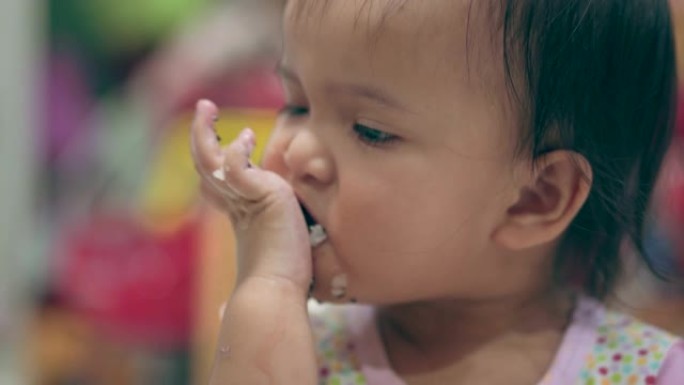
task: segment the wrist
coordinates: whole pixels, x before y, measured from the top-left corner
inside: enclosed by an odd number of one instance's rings
[[[265,276],[253,275],[240,280],[231,298],[222,321],[222,327],[219,337],[217,357],[212,374],[211,384],[263,384],[275,382],[279,384],[315,384],[317,370],[316,359],[306,304],[306,299],[302,297],[300,289],[288,280],[273,276]]]
[[[263,274],[250,274],[243,277],[238,276],[236,286],[234,292],[234,296],[239,295],[253,296],[256,300],[262,301],[266,298],[273,298],[281,302],[289,303],[295,306],[301,306],[306,310],[306,303],[308,299],[309,290],[308,286],[300,284],[289,278],[271,274],[267,275]]]
[[[295,292],[301,293],[301,298],[307,298],[312,277],[312,261],[310,248],[282,247],[265,242],[242,242],[238,240],[237,254],[238,266],[237,282],[257,286],[272,287],[277,290],[283,290],[287,293]]]

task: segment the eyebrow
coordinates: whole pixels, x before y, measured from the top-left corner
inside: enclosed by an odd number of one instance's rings
[[[411,112],[411,110],[405,105],[386,93],[376,88],[365,85],[355,84],[344,84],[338,83],[328,85],[327,89],[329,93],[336,94],[342,93],[352,95],[373,101],[386,107],[407,112]],[[301,84],[301,81],[295,72],[282,63],[278,63],[275,71],[277,75],[286,80],[299,84]]]

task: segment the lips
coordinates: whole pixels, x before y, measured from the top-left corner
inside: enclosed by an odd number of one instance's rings
[[[317,222],[305,206],[300,202],[300,206],[306,222],[309,234],[310,243],[313,248],[317,247],[324,243],[327,239],[327,234],[323,226],[317,223]]]

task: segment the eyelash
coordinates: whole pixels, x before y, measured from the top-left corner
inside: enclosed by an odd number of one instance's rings
[[[371,146],[378,147],[391,144],[399,139],[397,136],[375,129],[359,124],[354,124],[353,128],[355,136],[363,143]]]
[[[400,139],[396,136],[358,123],[353,125],[354,134],[358,140],[367,145],[377,147],[387,145]],[[309,109],[306,107],[294,105],[286,105],[278,112],[282,115],[295,118],[303,117],[309,114]]]
[[[308,115],[309,111],[310,110],[306,107],[294,105],[286,105],[280,109],[279,114],[281,115],[285,115],[291,117],[299,117],[303,116]]]

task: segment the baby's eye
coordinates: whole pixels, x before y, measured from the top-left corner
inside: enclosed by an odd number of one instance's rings
[[[300,117],[307,116],[309,113],[309,108],[304,106],[290,105],[286,105],[280,110],[279,114],[284,115],[292,117]]]
[[[353,129],[355,133],[359,140],[366,144],[374,146],[379,146],[391,143],[399,139],[397,136],[375,129],[359,124],[355,124]]]

